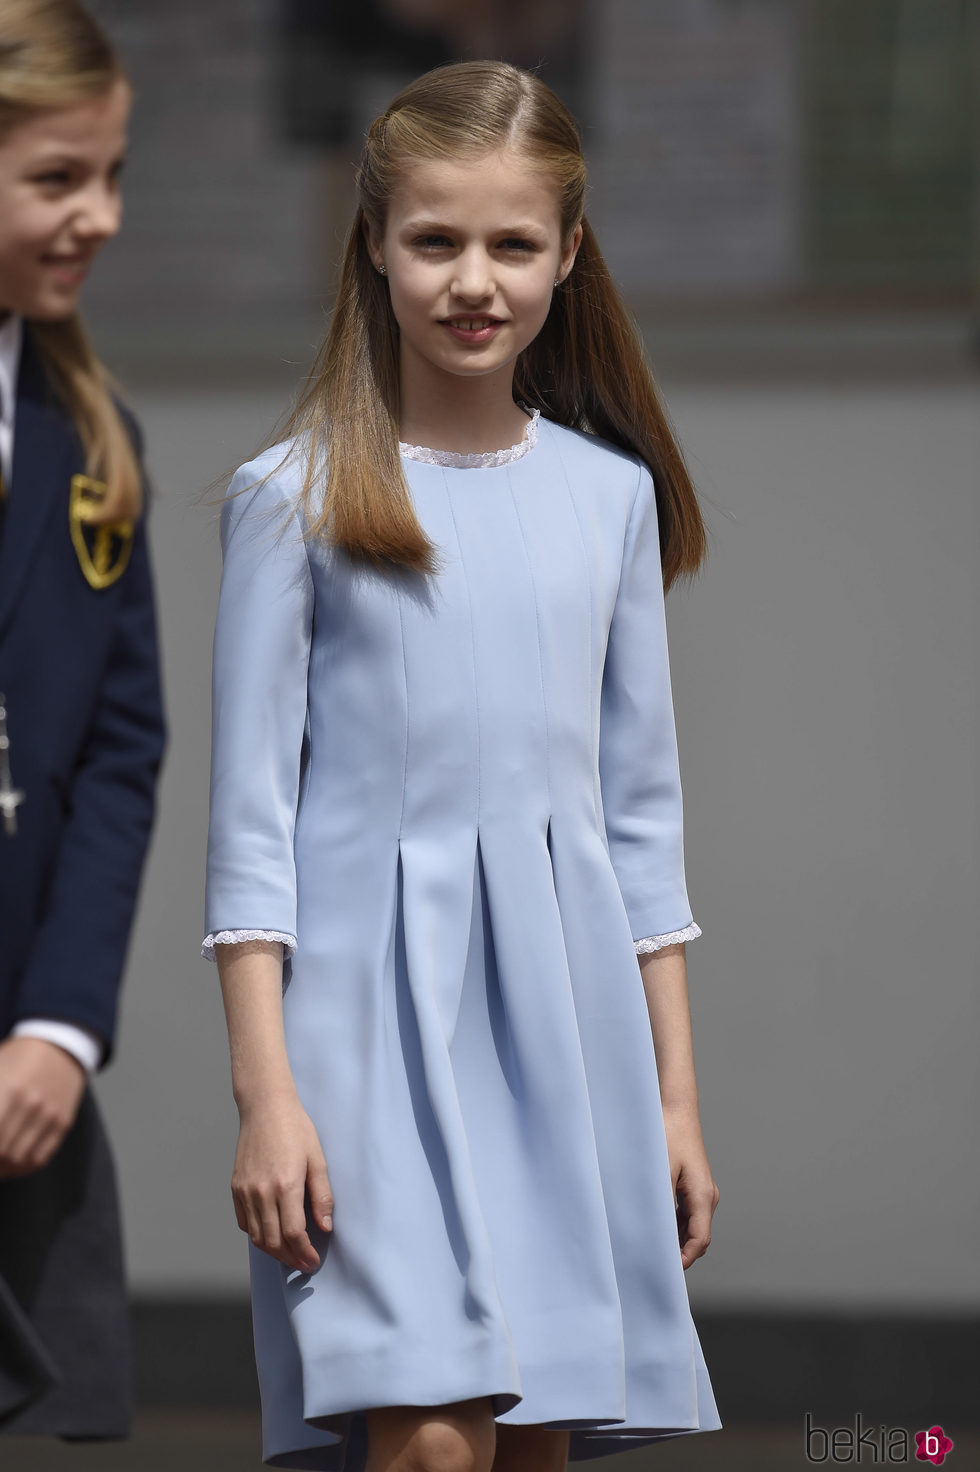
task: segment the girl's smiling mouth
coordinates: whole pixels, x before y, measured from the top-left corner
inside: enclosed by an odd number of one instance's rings
[[[441,325],[447,327],[458,340],[470,343],[481,343],[491,339],[502,324],[501,320],[490,316],[474,314],[470,316],[458,316],[442,320]]]
[[[40,257],[42,264],[60,280],[70,285],[83,280],[92,262],[94,252],[61,253],[47,252]]]

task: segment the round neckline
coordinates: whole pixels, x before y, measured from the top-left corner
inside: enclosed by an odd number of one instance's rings
[[[520,406],[527,409],[530,417],[521,440],[515,444],[495,451],[470,453],[443,451],[399,441],[399,452],[403,457],[423,463],[453,468],[472,469],[486,469],[508,464],[528,454],[537,442],[540,410],[526,405]]]

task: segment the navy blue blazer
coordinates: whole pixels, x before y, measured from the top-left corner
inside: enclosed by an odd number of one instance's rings
[[[22,1017],[49,1017],[87,1026],[106,1042],[103,1068],[113,1053],[119,991],[141,873],[153,821],[156,779],[166,741],[152,581],[144,515],[135,526],[128,562],[118,579],[102,587],[91,586],[71,534],[69,512],[72,477],[84,472],[84,452],[75,428],[52,394],[25,322],[17,395],[10,496],[0,558],[0,689],[6,696],[12,782],[26,794],[16,813],[17,832],[11,837],[0,827],[0,1038]],[[139,428],[127,413],[127,423],[138,451],[142,449]]]

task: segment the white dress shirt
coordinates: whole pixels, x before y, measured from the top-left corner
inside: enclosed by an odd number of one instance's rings
[[[9,314],[0,323],[0,471],[9,489],[13,454],[13,438],[17,375],[19,367],[22,337],[22,320],[19,315]]]
[[[21,316],[10,314],[0,323],[0,470],[9,493],[12,471],[17,377],[19,369],[23,328]],[[105,1045],[100,1036],[93,1031],[76,1024],[56,1019],[31,1017],[19,1020],[13,1028],[10,1036],[33,1036],[56,1044],[77,1059],[89,1076],[95,1073],[104,1055]]]

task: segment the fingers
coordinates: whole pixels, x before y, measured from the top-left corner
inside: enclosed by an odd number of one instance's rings
[[[71,1123],[58,1119],[32,1117],[24,1117],[21,1129],[0,1152],[0,1178],[15,1178],[32,1174],[47,1165],[61,1145]]]
[[[306,1230],[303,1189],[303,1183],[276,1180],[265,1183],[232,1184],[237,1223],[256,1247],[289,1267],[311,1273],[319,1266],[319,1257],[313,1247]]]
[[[279,1252],[274,1254],[281,1260],[306,1273],[312,1273],[320,1264],[320,1258],[313,1247],[307,1232],[304,1202],[305,1182],[284,1193],[279,1200],[278,1224],[281,1235]]]
[[[334,1201],[322,1152],[317,1139],[307,1158],[294,1162],[288,1175],[282,1168],[278,1174],[259,1172],[237,1161],[231,1184],[237,1223],[256,1247],[289,1267],[310,1274],[320,1266],[320,1258],[309,1235],[316,1228],[332,1231]],[[306,1193],[308,1187],[312,1214],[308,1225],[306,1214]]]
[[[33,1126],[17,1136],[11,1147],[0,1154],[0,1179],[13,1179],[33,1174],[48,1164],[61,1144],[66,1131],[54,1125],[37,1128]]]
[[[716,1184],[712,1181],[708,1187],[688,1196],[681,1191],[678,1195],[677,1221],[682,1263],[685,1270],[695,1261],[704,1255],[711,1241],[711,1223],[713,1214],[720,1198],[720,1193]]]
[[[700,1209],[693,1212],[685,1222],[679,1224],[679,1233],[682,1263],[685,1269],[705,1253],[710,1243],[710,1210]]]
[[[331,1231],[333,1226],[332,1215],[334,1202],[325,1164],[322,1155],[311,1161],[307,1179],[307,1185],[314,1219],[323,1231]]]

